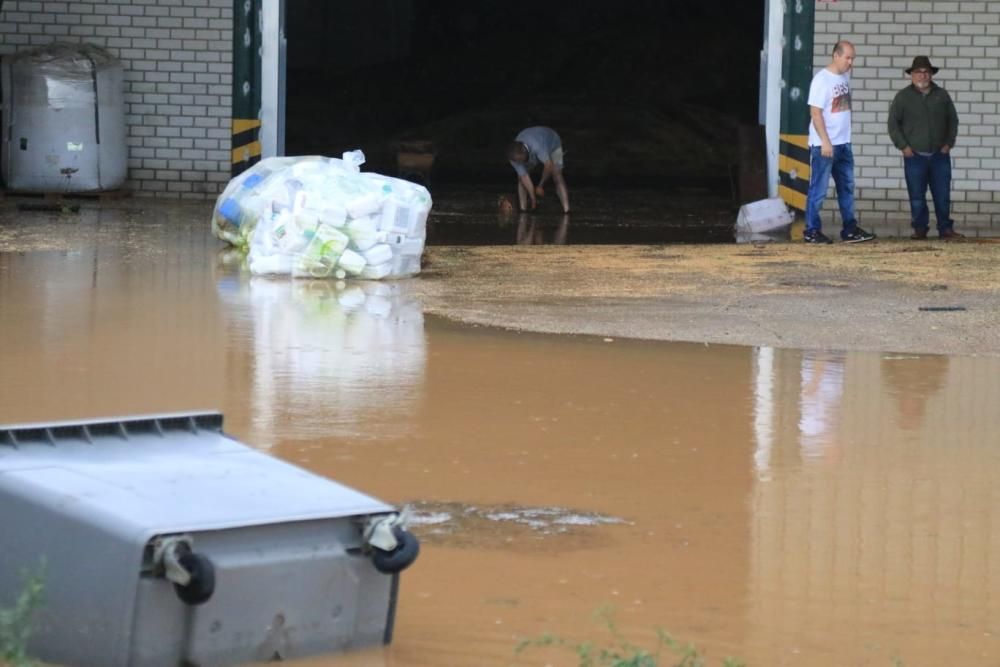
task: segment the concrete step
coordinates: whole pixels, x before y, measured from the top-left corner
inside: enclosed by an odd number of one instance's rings
[[[913,230],[909,223],[904,221],[887,221],[883,222],[862,223],[865,229],[874,233],[881,238],[908,238]],[[955,222],[955,230],[970,238],[995,238],[1000,237],[1000,228],[982,224],[964,225],[959,221]],[[937,232],[932,223],[929,233],[929,238],[936,238]]]
[[[861,225],[864,229],[876,234],[879,238],[890,239],[897,238],[908,239],[912,232],[912,228],[908,221],[885,221],[879,222],[862,220]],[[990,225],[986,223],[975,223],[966,225],[956,220],[955,229],[969,238],[1000,238],[1000,227]],[[837,240],[841,226],[839,218],[832,221],[824,219],[823,230],[830,238]],[[791,240],[796,241],[801,240],[805,222],[799,217],[793,224],[791,228]],[[932,223],[928,238],[935,239],[937,233]]]

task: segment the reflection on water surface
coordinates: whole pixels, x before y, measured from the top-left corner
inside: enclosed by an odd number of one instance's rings
[[[1000,578],[997,477],[1000,473],[1000,361],[985,358],[913,356],[684,345],[508,333],[462,327],[425,316],[407,284],[345,285],[252,279],[225,263],[203,220],[131,220],[128,211],[67,226],[25,214],[16,221],[30,239],[59,229],[57,249],[23,252],[7,244],[0,254],[0,422],[27,422],[212,408],[225,412],[227,431],[246,442],[396,504],[412,503],[425,547],[418,563],[403,575],[394,644],[381,651],[300,661],[310,665],[453,665],[574,664],[571,653],[512,653],[519,638],[551,631],[571,639],[601,641],[605,635],[591,614],[602,605],[614,606],[617,626],[630,640],[652,646],[657,626],[701,647],[713,663],[733,654],[753,665],[890,665],[896,655],[906,664],[992,664],[1000,661],[1000,605],[992,584]]]

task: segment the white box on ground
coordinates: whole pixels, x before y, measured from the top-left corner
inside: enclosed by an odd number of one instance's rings
[[[781,198],[772,198],[741,205],[735,227],[736,234],[751,234],[773,233],[784,227],[790,226],[794,219],[794,213],[790,212]]]

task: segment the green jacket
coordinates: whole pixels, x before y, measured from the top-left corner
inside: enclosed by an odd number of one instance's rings
[[[897,94],[891,104],[888,117],[888,132],[895,146],[902,151],[908,146],[917,153],[935,153],[944,145],[954,146],[958,129],[958,116],[953,102],[947,91],[932,82],[930,90],[926,95],[920,92],[911,84]]]

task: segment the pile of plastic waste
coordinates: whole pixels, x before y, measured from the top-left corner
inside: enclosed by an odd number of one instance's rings
[[[247,264],[252,274],[279,274],[313,278],[356,278],[373,280],[417,275],[426,237],[426,220],[433,202],[427,189],[410,181],[359,171],[365,159],[361,151],[344,152],[343,159],[316,156],[266,158],[232,180],[218,198],[212,217],[213,234],[246,252]]]

